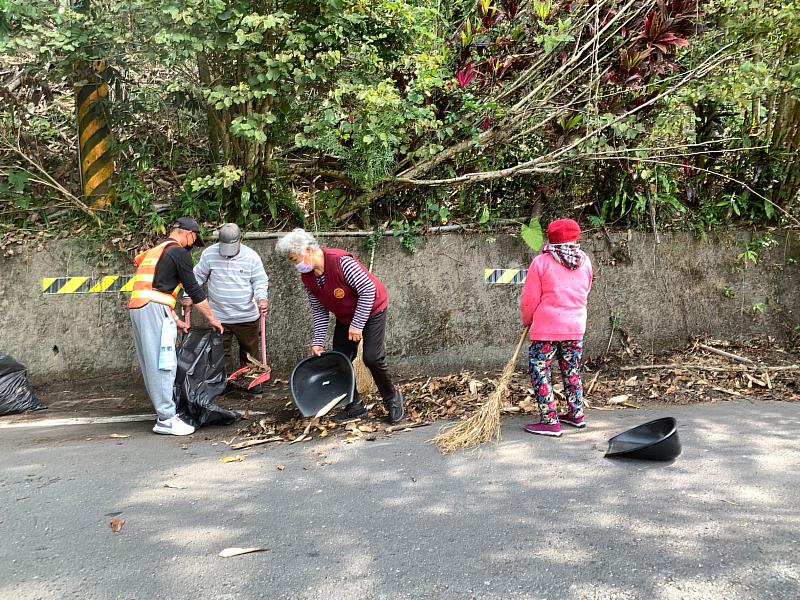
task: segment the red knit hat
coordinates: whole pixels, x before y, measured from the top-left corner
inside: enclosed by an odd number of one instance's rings
[[[547,229],[547,234],[548,242],[552,244],[557,244],[574,241],[580,239],[581,231],[579,224],[575,221],[571,219],[566,218],[564,219],[558,219],[550,223]]]

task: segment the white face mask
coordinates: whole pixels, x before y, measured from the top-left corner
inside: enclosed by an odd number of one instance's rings
[[[313,270],[313,266],[308,264],[303,261],[300,261],[300,262],[294,265],[296,270],[300,273],[302,274],[311,272]]]

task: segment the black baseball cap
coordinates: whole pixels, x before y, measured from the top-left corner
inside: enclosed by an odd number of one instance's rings
[[[172,225],[172,229],[180,229],[193,232],[198,236],[193,246],[197,247],[204,247],[205,244],[200,236],[200,229],[198,224],[194,218],[185,216],[177,219]]]

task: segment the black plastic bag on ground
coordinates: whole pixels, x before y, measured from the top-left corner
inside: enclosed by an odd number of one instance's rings
[[[41,410],[46,408],[37,398],[33,388],[27,379],[26,368],[7,355],[0,354],[0,415],[6,415],[19,413],[27,411]]]
[[[234,422],[240,417],[239,413],[222,408],[216,405],[213,400],[224,392],[227,380],[222,339],[221,335],[212,329],[192,329],[184,335],[180,346],[177,350],[177,370],[173,394],[173,398],[177,407],[177,412],[183,420],[197,428],[213,424],[227,425]]]

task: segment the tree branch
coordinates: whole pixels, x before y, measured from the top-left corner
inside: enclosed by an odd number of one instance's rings
[[[17,155],[33,167],[35,171],[39,172],[44,179],[39,181],[43,184],[54,189],[60,193],[80,210],[97,221],[98,225],[103,225],[103,222],[97,214],[93,211],[82,201],[54,179],[44,168],[31,158],[24,153],[18,145],[15,145],[4,139],[0,142],[0,147],[4,147]],[[34,174],[28,169],[21,169],[29,173]]]
[[[751,188],[747,183],[733,177],[711,170],[694,166],[689,166],[690,169],[712,175],[739,185],[755,196],[768,203],[797,225],[800,225],[800,221],[780,206]],[[656,158],[647,158],[641,157],[636,159],[637,161],[655,164],[660,164],[684,168],[684,164],[675,162],[660,160]],[[584,159],[593,160],[593,157],[581,157]],[[602,160],[608,160],[605,156]]]
[[[707,59],[699,66],[686,73],[677,83],[663,90],[648,100],[608,122],[588,132],[584,136],[564,147],[541,156],[503,169],[492,171],[467,174],[451,178],[431,180],[421,180],[409,178],[394,178],[395,181],[409,185],[450,185],[469,182],[484,181],[517,175],[539,172],[557,172],[560,166],[566,162],[565,155],[591,139],[595,138],[603,132],[629,117],[642,111],[646,108],[675,92],[694,79],[704,76],[731,58],[730,56],[721,56],[731,45],[729,44],[719,50]]]

